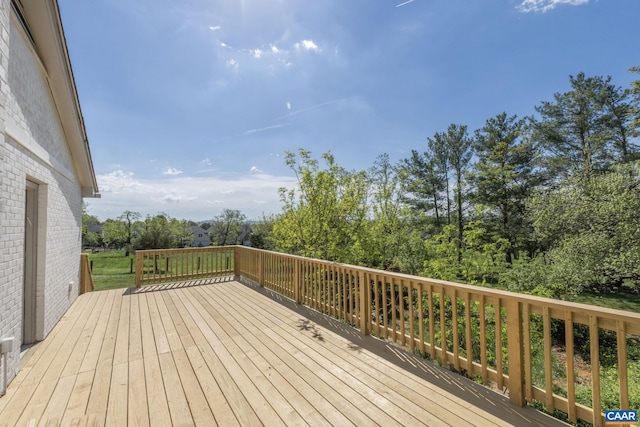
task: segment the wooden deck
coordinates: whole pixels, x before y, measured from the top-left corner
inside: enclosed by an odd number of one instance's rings
[[[265,290],[234,281],[200,282],[143,287],[139,290],[116,290],[90,293],[80,296],[49,336],[32,353],[0,402],[0,426],[140,425],[207,426],[347,425],[516,426],[567,426],[530,408],[515,407],[503,396],[375,338],[362,335],[351,328]]]

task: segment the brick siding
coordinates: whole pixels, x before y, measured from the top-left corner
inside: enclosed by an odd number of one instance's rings
[[[81,239],[82,203],[81,190],[73,165],[73,161],[55,105],[45,72],[20,24],[12,17],[10,0],[0,0],[0,338],[12,336],[16,338],[16,349],[9,356],[9,380],[17,374],[22,333],[22,319],[24,264],[25,201],[26,181],[30,180],[39,184],[38,212],[38,229],[36,313],[36,339],[41,340],[49,333],[78,295]]]

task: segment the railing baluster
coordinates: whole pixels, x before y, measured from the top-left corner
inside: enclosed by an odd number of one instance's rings
[[[554,411],[552,382],[553,380],[552,359],[552,343],[550,321],[549,306],[543,306],[543,330],[544,336],[543,340],[545,377],[545,401],[546,409],[550,412]]]
[[[423,283],[418,281],[418,310],[419,332],[419,341],[421,356],[424,357],[426,356],[425,345],[424,322],[423,292]]]
[[[594,315],[589,315],[589,332],[590,346],[592,390],[592,399],[593,417],[592,424],[596,427],[602,426],[601,405],[600,369],[599,356],[599,334],[598,317]]]
[[[530,326],[531,320],[530,307],[528,303],[523,303],[523,338],[524,344],[523,348],[524,352],[524,367],[525,395],[527,402],[533,403],[533,400],[532,362],[531,347],[532,346],[531,337],[531,330]]]
[[[391,328],[393,336],[393,341],[397,343],[397,320],[396,311],[397,313],[396,300],[395,281],[392,277],[390,280],[391,296],[390,295],[391,303]]]
[[[465,348],[467,359],[467,375],[473,377],[474,372],[473,365],[473,351],[472,334],[471,303],[469,292],[464,294],[465,308],[465,338],[466,344]]]
[[[504,384],[503,378],[504,372],[503,366],[502,341],[502,322],[501,301],[497,297],[494,306],[494,314],[495,322],[494,320],[495,330],[495,341],[496,363],[496,380],[498,389],[502,392]]]
[[[574,363],[574,344],[573,319],[572,312],[568,310],[565,310],[565,341],[566,363],[567,387],[568,410],[567,412],[570,422],[577,422],[575,392]]]
[[[414,314],[414,293],[413,280],[408,282],[407,290],[409,315],[410,347],[412,351],[415,349],[415,337]]]
[[[436,356],[435,333],[434,305],[433,296],[433,288],[432,284],[428,284],[428,294],[429,326],[430,348],[430,352],[431,360],[435,361]]]
[[[452,329],[453,333],[452,336],[452,340],[453,348],[452,346],[453,354],[453,358],[454,369],[459,372],[460,371],[459,348],[459,335],[458,328],[457,305],[457,301],[456,290],[454,289],[451,297],[452,307]]]
[[[486,383],[488,379],[487,362],[486,330],[485,303],[485,296],[481,294],[480,299],[479,313],[480,319],[480,347],[481,369],[481,376],[484,383]]]
[[[400,334],[402,338],[402,345],[406,345],[406,335],[405,326],[406,322],[405,317],[405,312],[404,308],[405,304],[405,290],[404,281],[400,280],[398,284],[399,290],[398,302],[399,306]]]
[[[383,321],[383,326],[384,336],[386,340],[388,337],[389,324],[388,313],[387,289],[387,280],[386,275],[382,275],[382,279],[381,281],[382,287]]]
[[[445,288],[441,286],[440,297],[440,321],[441,343],[441,350],[442,362],[445,367],[448,363],[447,347],[446,328],[445,297],[446,299]]]
[[[627,351],[625,327],[624,322],[618,319],[616,322],[617,350],[618,370],[620,403],[620,409],[629,409],[628,377],[627,362]]]

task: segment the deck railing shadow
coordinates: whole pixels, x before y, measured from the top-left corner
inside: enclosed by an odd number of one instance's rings
[[[508,420],[519,419],[518,426],[566,426],[567,424],[544,414],[529,407],[520,407],[511,404],[507,396],[501,396],[494,391],[441,367],[430,361],[412,354],[392,343],[382,340],[370,335],[363,335],[355,328],[283,296],[267,288],[261,287],[256,283],[246,279],[240,279],[239,282],[268,298],[282,305],[300,316],[297,327],[300,331],[321,342],[325,341],[321,327],[345,339],[347,349],[355,353],[370,352],[392,364],[401,370],[412,374],[457,397],[466,401],[471,405],[482,408],[496,417]]]
[[[323,315],[331,316],[330,325],[350,337],[355,346],[368,335],[374,335],[390,345],[397,346],[436,362],[440,365],[486,384],[501,392],[517,407],[535,404],[544,407],[549,413],[562,412],[571,423],[583,420],[598,426],[604,425],[604,409],[630,409],[628,355],[629,344],[640,340],[640,314],[407,275],[239,246],[228,247],[154,251],[137,251],[136,256],[136,285],[197,280],[232,275],[271,290],[273,298],[296,309],[306,305],[305,317],[316,322],[329,322]],[[609,359],[614,358],[615,384],[603,376],[601,360],[606,351]],[[584,398],[585,380],[578,369],[579,356],[589,358],[588,399]],[[603,402],[603,388],[614,389],[617,408],[609,408],[611,401]],[[416,357],[410,362],[433,374],[435,365],[420,363]],[[602,335],[608,336],[608,344],[600,344]],[[559,347],[563,353],[562,361],[557,355]],[[397,358],[405,357],[405,353],[397,353]]]

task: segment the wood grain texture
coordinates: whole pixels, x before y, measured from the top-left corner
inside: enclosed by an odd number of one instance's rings
[[[64,319],[40,347],[0,402],[0,425],[125,426],[219,425],[223,426],[286,425],[351,425],[560,426],[565,425],[532,409],[513,406],[508,399],[403,350],[257,286],[232,281],[209,283],[197,281],[145,287],[137,290],[114,290],[84,294],[78,298]],[[359,295],[338,287],[335,292],[353,299],[346,313],[357,309]],[[400,323],[405,314],[413,315],[409,309],[394,320]],[[337,311],[344,315],[345,306],[338,304]],[[294,268],[281,270],[292,277]],[[403,292],[399,281],[394,292]],[[334,285],[326,281],[326,290]]]

